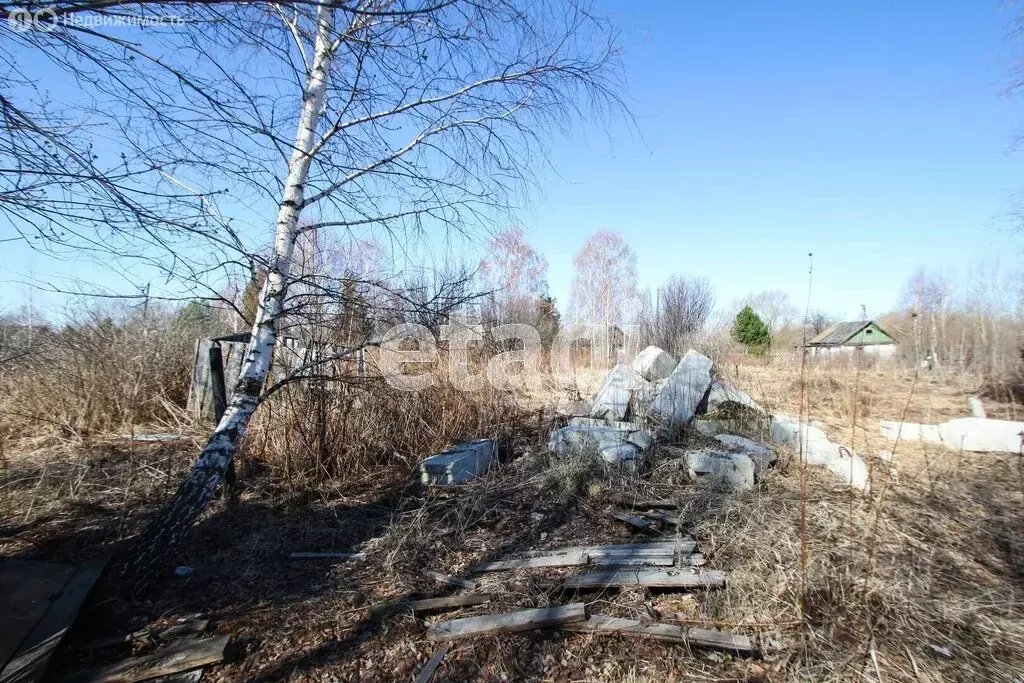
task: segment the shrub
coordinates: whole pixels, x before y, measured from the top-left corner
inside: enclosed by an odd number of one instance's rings
[[[748,348],[752,353],[759,354],[764,353],[771,344],[771,337],[768,327],[750,306],[745,306],[737,315],[732,328],[731,334],[734,340]]]

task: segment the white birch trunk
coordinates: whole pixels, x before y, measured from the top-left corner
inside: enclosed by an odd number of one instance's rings
[[[124,575],[132,589],[142,589],[166,568],[168,558],[211,500],[229,467],[256,407],[269,370],[278,336],[278,324],[288,289],[288,279],[297,236],[297,227],[314,146],[318,122],[323,113],[334,48],[332,42],[334,11],[328,3],[320,3],[317,10],[317,29],[313,55],[302,96],[302,107],[282,198],[276,221],[273,259],[263,288],[246,357],[230,403],[191,471],[172,499],[142,533],[124,563]]]

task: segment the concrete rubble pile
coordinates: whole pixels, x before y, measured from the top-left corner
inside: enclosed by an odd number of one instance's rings
[[[767,426],[771,441],[798,450],[808,464],[827,468],[846,484],[862,490],[868,487],[867,467],[862,459],[841,445],[830,441],[820,427],[786,414],[770,415],[745,392],[712,375],[712,361],[691,348],[677,363],[668,353],[652,345],[640,352],[631,364],[619,363],[609,372],[593,399],[579,403],[577,412],[587,413],[572,417],[566,426],[551,431],[548,446],[556,456],[575,452],[594,453],[609,463],[634,468],[653,445],[670,441],[686,426],[716,440],[718,445],[685,453],[685,462],[691,478],[698,483],[734,490],[750,489],[777,460],[773,448],[733,432],[741,431],[756,432]],[[457,445],[420,463],[421,480],[428,485],[446,485],[467,483],[485,475],[494,455],[494,443],[488,439]],[[1000,422],[978,418],[967,418],[940,425],[903,425],[903,437],[930,440],[954,439],[966,449],[993,444],[959,427],[963,423]],[[704,413],[709,417],[730,415],[729,419],[694,419]],[[1009,438],[1002,430],[997,433],[1001,443]]]
[[[737,406],[761,426],[769,421],[771,441],[801,450],[807,463],[828,469],[846,484],[859,489],[867,489],[867,467],[861,458],[829,440],[822,430],[788,415],[770,416],[745,392],[712,375],[712,361],[695,350],[689,350],[678,363],[662,349],[651,345],[639,353],[631,364],[619,363],[608,374],[592,401],[584,404],[590,407],[588,416],[573,417],[567,426],[551,431],[548,445],[554,454],[565,454],[574,449],[594,452],[610,463],[634,467],[653,444],[669,440],[685,426],[692,425],[698,432],[714,438],[721,446],[687,452],[685,459],[691,478],[697,482],[733,490],[750,490],[776,460],[775,452],[769,446],[730,432],[741,426],[736,420],[694,420],[698,414],[719,413],[727,405]]]

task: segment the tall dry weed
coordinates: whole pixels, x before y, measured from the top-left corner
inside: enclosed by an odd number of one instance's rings
[[[108,309],[91,312],[59,328],[6,326],[0,365],[0,421],[11,435],[36,435],[49,431],[71,436],[129,430],[138,425],[164,424],[180,420],[190,380],[195,331],[179,325],[176,313]]]

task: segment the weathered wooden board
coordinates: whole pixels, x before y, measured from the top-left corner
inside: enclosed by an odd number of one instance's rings
[[[444,657],[452,647],[451,643],[447,643],[435,651],[414,680],[414,683],[428,683],[432,677]]]
[[[549,550],[529,551],[522,553],[526,557],[536,557],[584,553],[590,556],[592,560],[599,557],[606,557],[614,555],[672,555],[678,552],[686,554],[694,552],[697,546],[696,542],[691,539],[684,540],[646,543],[598,546],[588,546],[568,547]]]
[[[430,570],[426,570],[422,572],[423,576],[445,584],[461,587],[471,590],[475,589],[479,587],[479,583],[475,581],[463,579],[453,576]]]
[[[537,609],[529,609],[507,614],[495,614],[471,617],[435,623],[428,629],[426,637],[431,640],[450,640],[517,632],[567,624],[585,620],[586,616],[584,603],[574,603],[567,605]]]
[[[370,617],[377,617],[403,610],[408,610],[418,613],[451,609],[488,603],[491,599],[491,595],[459,595],[453,596],[406,601],[402,601],[374,606],[369,609]]]
[[[675,565],[675,557],[672,555],[613,555],[605,557],[599,557],[592,560],[592,564],[596,566],[611,567],[648,566],[658,566],[667,567]]]
[[[615,502],[625,507],[635,509],[649,509],[653,508],[670,509],[678,508],[678,504],[662,499],[648,499],[625,495],[616,495],[611,499]]]
[[[653,523],[638,516],[623,512],[614,512],[613,517],[617,520],[623,522],[633,527],[646,531],[653,530]]]
[[[161,640],[165,641],[192,636],[203,633],[209,625],[209,619],[188,619],[188,620],[178,623],[157,632],[155,636]]]
[[[478,564],[472,568],[473,572],[499,571],[526,568],[560,567],[586,565],[589,561],[589,555],[584,552],[574,552],[504,560],[496,561]]]
[[[230,636],[218,636],[199,640],[180,640],[167,647],[147,655],[128,659],[106,667],[84,671],[62,679],[61,683],[132,683],[175,674],[223,661]]]
[[[69,565],[30,561],[12,561],[0,562],[0,598],[3,602],[0,608],[0,672],[11,658],[59,593],[74,571],[74,567]]]
[[[359,552],[292,552],[289,557],[292,559],[365,559],[365,553]]]
[[[107,558],[103,557],[89,561],[79,566],[63,586],[59,594],[49,605],[44,613],[18,647],[13,656],[0,673],[0,683],[27,683],[41,681],[44,677],[52,655],[75,621],[81,606],[106,566]]]
[[[680,518],[676,516],[666,514],[666,513],[654,510],[649,510],[646,512],[641,513],[643,517],[669,525],[678,527],[682,525]]]
[[[719,587],[724,586],[726,579],[726,572],[717,570],[679,569],[674,570],[621,569],[597,572],[570,577],[565,581],[564,586],[571,589],[615,587],[636,585],[652,588],[682,588]]]
[[[680,643],[692,646],[726,650],[746,654],[753,654],[757,650],[748,636],[728,633],[714,630],[659,623],[643,623],[633,620],[594,614],[585,621],[568,624],[558,628],[575,632],[634,636]]]

